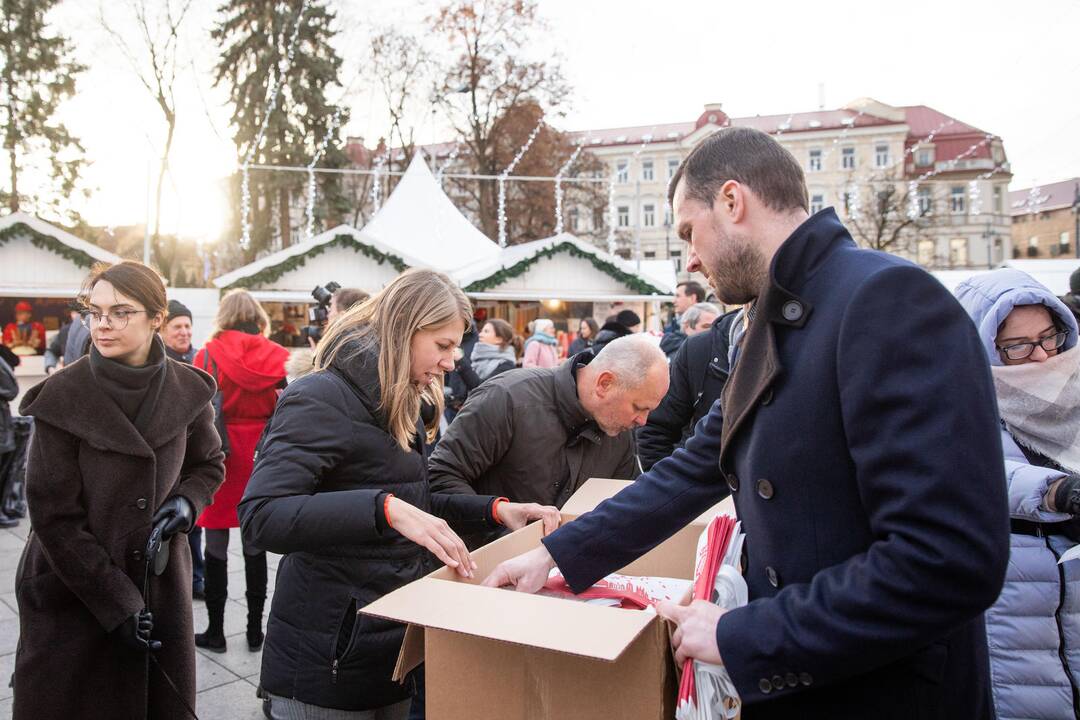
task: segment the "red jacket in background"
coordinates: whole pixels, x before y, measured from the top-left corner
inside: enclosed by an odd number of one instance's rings
[[[211,339],[194,357],[193,366],[214,374],[222,391],[226,430],[231,450],[225,461],[225,480],[214,496],[212,504],[207,507],[196,523],[207,529],[225,529],[239,526],[236,508],[244,492],[252,471],[255,446],[269,417],[273,414],[280,384],[285,377],[285,363],[289,356],[286,349],[262,336],[227,329]],[[204,358],[207,351],[217,370]]]

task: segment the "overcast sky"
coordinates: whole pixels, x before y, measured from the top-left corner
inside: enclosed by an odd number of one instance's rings
[[[620,0],[541,0],[540,8],[551,29],[536,36],[537,53],[557,53],[576,93],[556,124],[568,130],[695,120],[706,102],[721,102],[731,117],[816,110],[822,83],[827,109],[866,95],[894,105],[925,104],[1003,138],[1014,172],[1013,189],[1080,175],[1080,0],[851,2],[838,0],[786,2],[722,2],[715,0],[667,0],[663,3]],[[78,56],[92,68],[80,79],[78,96],[66,105],[63,115],[94,163],[85,175],[98,190],[82,210],[90,221],[103,224],[140,223],[146,214],[146,190],[150,159],[157,154],[163,134],[159,112],[97,24],[96,0],[68,0],[54,15],[59,26],[75,39]],[[222,93],[211,88],[210,71],[216,58],[206,34],[214,19],[215,0],[197,0],[185,44],[190,63],[178,86],[179,120],[163,224],[188,234],[216,236],[228,209],[218,181],[236,166]],[[360,64],[370,27],[391,22],[416,29],[437,2],[338,0],[340,34],[334,43],[347,61],[342,81],[348,86]],[[347,99],[353,119],[345,131],[373,139],[385,132],[386,123],[375,93],[362,83],[353,83]],[[413,119],[420,141],[445,138],[445,122],[420,108]]]

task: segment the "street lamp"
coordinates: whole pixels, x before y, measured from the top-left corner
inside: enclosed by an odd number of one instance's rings
[[[1074,254],[1076,258],[1080,258],[1080,183],[1076,183],[1074,187],[1074,201],[1072,207],[1072,211],[1074,215],[1074,233],[1073,238]]]

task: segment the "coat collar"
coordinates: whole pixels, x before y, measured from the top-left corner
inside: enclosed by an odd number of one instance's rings
[[[157,408],[148,425],[144,438],[118,407],[95,383],[88,358],[84,357],[28,391],[20,406],[20,411],[82,439],[98,449],[153,459],[154,449],[163,445],[193,423],[211,400],[216,389],[213,379],[200,370],[166,358],[166,374]]]
[[[559,418],[568,434],[570,443],[578,437],[584,437],[596,443],[600,442],[600,432],[592,418],[581,404],[577,391],[576,368],[589,363],[595,357],[590,349],[572,357],[554,370],[555,397]]]
[[[799,226],[779,248],[770,265],[768,284],[756,301],[756,311],[743,339],[734,370],[722,393],[724,413],[721,458],[723,458],[731,440],[773,383],[783,370],[776,344],[776,326],[800,329],[805,327],[813,310],[812,302],[799,295],[806,283],[835,251],[845,246],[854,247],[854,243],[831,207],[812,216]]]

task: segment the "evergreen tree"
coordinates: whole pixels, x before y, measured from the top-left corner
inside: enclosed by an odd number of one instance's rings
[[[327,94],[341,96],[339,77],[342,60],[329,43],[334,34],[334,13],[329,10],[327,0],[308,0],[301,16],[302,0],[226,0],[219,8],[219,19],[210,36],[223,48],[215,72],[215,85],[226,85],[233,108],[231,119],[239,162],[243,163],[261,128],[273,86],[281,89],[263,139],[255,153],[253,164],[301,166],[309,164],[337,109],[327,98]],[[279,240],[282,246],[289,245],[291,231],[300,228],[306,199],[306,176],[301,173],[251,170],[250,174],[251,202],[251,245],[244,259],[250,259]],[[320,203],[316,215],[330,224],[339,219],[343,203],[339,177],[331,174],[318,175]],[[338,129],[319,165],[323,167],[341,167],[348,163],[337,134],[349,119],[343,110]],[[293,62],[287,61],[288,47],[299,17],[300,30]],[[238,202],[233,237],[240,237],[242,219]],[[290,222],[290,210],[298,221]]]
[[[60,104],[75,92],[76,76],[86,68],[72,58],[72,45],[65,36],[47,33],[47,13],[58,4],[58,0],[0,0],[2,11],[0,22],[0,110],[3,115],[4,147],[9,160],[8,188],[0,190],[0,196],[11,212],[18,211],[23,201],[33,197],[38,208],[59,209],[75,189],[83,162],[81,145],[55,117]]]

